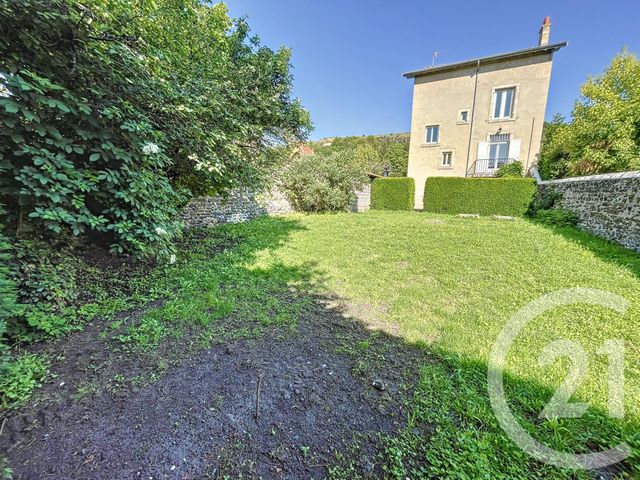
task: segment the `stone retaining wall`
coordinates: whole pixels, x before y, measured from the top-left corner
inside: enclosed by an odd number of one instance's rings
[[[226,196],[203,197],[194,199],[186,206],[182,213],[182,218],[187,228],[200,227],[210,227],[218,224],[243,222],[264,215],[276,215],[292,213],[293,209],[283,193],[275,189],[270,192],[258,193],[245,188],[233,190]]]
[[[633,250],[640,251],[640,171],[568,178],[557,180],[539,182],[539,188],[544,189],[550,188],[561,194],[560,206],[573,211],[577,214],[579,221],[578,226],[595,234],[613,241]]]
[[[220,224],[244,222],[263,215],[281,215],[295,212],[283,192],[275,188],[269,192],[257,193],[248,189],[240,189],[232,190],[226,197],[218,196],[192,199],[182,212],[182,218],[187,228],[202,227],[208,227]],[[362,189],[356,192],[356,198],[350,209],[354,212],[361,212],[369,210],[370,200],[370,184],[365,184]]]

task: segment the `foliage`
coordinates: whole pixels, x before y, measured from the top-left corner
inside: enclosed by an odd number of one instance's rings
[[[406,134],[365,136],[357,137],[343,137],[324,139],[309,144],[318,154],[328,154],[336,152],[343,152],[352,164],[364,173],[372,173],[383,176],[385,168],[389,168],[389,175],[396,177],[404,177],[407,173],[410,135]]]
[[[499,178],[507,178],[505,177],[514,178],[523,178],[523,165],[521,161],[516,161],[511,163],[503,165],[497,169],[495,176]]]
[[[583,175],[640,169],[640,60],[632,54],[625,51],[615,56],[610,65],[601,76],[589,78],[581,88],[581,97],[575,104],[570,122],[565,123],[561,117],[554,117],[554,121],[546,125],[543,145],[540,156],[540,172],[543,178],[556,178],[567,175]]]
[[[552,188],[539,188],[536,193],[527,211],[527,216],[533,217],[540,210],[545,210],[553,208],[558,203],[562,196],[559,192]]]
[[[569,127],[562,115],[556,114],[551,122],[545,122],[543,132],[543,136],[539,159],[537,167],[542,178],[547,179],[555,179],[570,176],[571,172],[569,159],[569,155],[567,149],[566,138]]]
[[[371,188],[371,208],[375,210],[412,210],[414,207],[415,197],[415,182],[413,178],[376,178],[373,182]]]
[[[184,188],[195,194],[259,181],[262,163],[272,161],[266,152],[272,145],[304,138],[309,125],[308,115],[291,96],[290,53],[285,48],[275,53],[259,44],[257,38],[250,38],[246,21],[231,21],[223,4],[212,6],[193,0],[162,0],[155,2],[88,1],[82,4],[68,0],[22,0],[15,2],[0,0],[0,23],[3,42],[0,48],[2,96],[0,100],[0,166],[9,170],[0,183],[0,192],[8,206],[11,224],[20,235],[28,226],[57,237],[61,233],[108,240],[112,251],[168,257],[173,252],[172,239],[178,228],[176,207],[185,201]]]
[[[7,240],[2,234],[1,225],[0,226],[0,371],[7,357],[7,348],[4,342],[4,337],[6,330],[6,320],[19,314],[20,310],[17,300],[17,296],[16,287],[10,276],[10,270],[8,265],[8,261],[10,256],[8,252],[10,246]],[[0,208],[0,214],[2,213]]]
[[[526,213],[536,191],[536,185],[534,179],[524,178],[503,178],[499,179],[489,178],[435,177],[431,177],[426,180],[424,199],[425,210],[436,213],[463,214],[499,215],[522,216]]]
[[[4,457],[0,457],[0,479],[5,480],[12,480],[13,476],[13,471],[8,465],[5,458]]]
[[[555,208],[551,209],[546,209],[538,210],[533,218],[543,223],[559,227],[573,227],[577,225],[578,221],[578,217],[573,211],[560,208]]]
[[[47,366],[39,356],[32,354],[24,354],[10,361],[0,368],[0,407],[3,409],[14,408],[24,403],[30,396],[34,388],[40,385],[47,374],[48,370]]]
[[[531,203],[527,212],[527,216],[546,224],[561,227],[573,227],[577,225],[578,221],[577,214],[558,205],[561,198],[561,194],[552,188],[548,187],[538,190]]]
[[[136,298],[137,302],[147,300],[146,293],[150,288],[148,274],[155,262],[149,261],[136,261],[129,257],[114,257],[106,251],[92,246],[85,249],[72,247],[63,243],[53,246],[41,240],[16,240],[13,246],[10,259],[11,277],[17,287],[18,301],[21,305],[21,313],[8,319],[6,337],[20,343],[48,339],[82,327],[83,322],[99,314],[105,315],[126,307],[117,299]]]
[[[348,210],[355,199],[355,191],[363,185],[368,180],[364,174],[352,164],[347,152],[337,152],[327,155],[299,156],[288,165],[282,175],[282,186],[289,199],[296,210],[306,212],[331,212]]]

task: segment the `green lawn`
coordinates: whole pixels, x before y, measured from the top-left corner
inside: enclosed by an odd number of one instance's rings
[[[513,222],[484,219],[476,220],[409,212],[374,212],[360,215],[351,214],[290,217],[300,223],[278,247],[260,251],[249,267],[264,270],[283,265],[307,272],[319,279],[319,287],[339,294],[364,312],[376,312],[376,321],[389,323],[388,331],[396,332],[408,342],[423,344],[446,360],[441,368],[425,367],[414,403],[414,421],[434,422],[442,426],[440,442],[424,442],[410,435],[390,440],[389,454],[398,457],[395,467],[398,477],[419,475],[420,469],[406,468],[408,458],[426,455],[432,465],[431,474],[467,470],[471,479],[484,473],[494,478],[506,473],[508,477],[528,476],[523,457],[498,429],[486,399],[486,367],[490,349],[505,323],[517,310],[543,294],[573,287],[588,287],[616,293],[632,303],[624,316],[604,308],[585,305],[558,308],[537,318],[522,333],[507,356],[507,389],[511,403],[527,429],[550,446],[576,452],[589,452],[595,448],[616,445],[622,438],[634,445],[636,455],[627,466],[638,462],[640,406],[640,366],[637,361],[640,345],[640,256],[591,236],[569,229],[556,231],[521,219]],[[541,421],[535,418],[568,373],[569,363],[561,359],[545,368],[538,365],[538,355],[548,343],[562,337],[579,343],[588,353],[588,373],[572,399],[590,402],[592,406],[582,419]],[[606,339],[625,339],[626,351],[625,421],[610,420],[604,413],[607,407],[607,357],[595,353]],[[236,229],[250,230],[277,225],[278,220],[265,219]],[[496,462],[513,465],[496,469]]]
[[[425,364],[411,366],[416,373],[403,390],[408,415],[406,428],[392,436],[380,435],[377,461],[390,479],[439,478],[592,478],[587,472],[555,468],[536,461],[514,444],[499,426],[489,401],[486,372],[489,352],[504,325],[516,311],[542,295],[567,288],[584,287],[615,293],[631,302],[625,315],[583,304],[558,308],[535,319],[521,334],[507,356],[505,384],[509,405],[523,428],[545,445],[562,451],[584,453],[610,448],[625,440],[633,448],[633,455],[612,471],[623,476],[640,475],[640,327],[640,255],[573,229],[553,229],[523,220],[466,219],[415,212],[372,212],[364,214],[304,215],[260,219],[247,223],[193,231],[182,241],[177,264],[158,268],[131,287],[132,298],[110,298],[82,308],[95,314],[109,315],[160,298],[167,299],[129,322],[115,319],[101,334],[113,340],[114,348],[158,356],[158,364],[163,363],[161,342],[172,342],[195,350],[241,338],[295,330],[299,317],[323,296],[338,297],[352,315],[380,330],[374,342],[342,347],[335,353],[354,355],[358,369],[384,368],[384,355],[394,352],[374,350],[389,334],[420,350]],[[592,404],[583,418],[543,420],[537,417],[569,371],[570,362],[565,358],[542,368],[537,361],[541,351],[549,342],[560,338],[574,340],[588,353],[588,370],[573,399]],[[626,349],[625,418],[612,420],[607,414],[608,358],[595,353],[608,339],[624,339]],[[362,471],[357,465],[359,442],[355,442],[332,462],[330,477],[354,480]],[[34,357],[26,356],[15,365],[27,367]],[[15,395],[23,400],[28,390]]]

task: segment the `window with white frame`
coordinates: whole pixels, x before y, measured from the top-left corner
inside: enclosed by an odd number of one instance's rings
[[[469,121],[469,111],[467,110],[460,110],[458,116],[458,122],[461,123],[468,123]]]
[[[453,152],[451,151],[443,151],[442,153],[441,162],[441,166],[444,168],[448,168],[452,167],[452,160]]]
[[[511,139],[511,135],[507,133],[501,133],[489,136],[489,152],[488,150],[489,157],[488,168],[493,169],[498,168],[508,162],[509,151],[509,147]]]
[[[426,127],[425,136],[425,143],[428,144],[435,144],[439,143],[439,125],[431,125]]]
[[[513,118],[516,92],[516,87],[510,87],[508,88],[500,88],[494,90],[493,99],[493,104],[492,119],[508,119]]]

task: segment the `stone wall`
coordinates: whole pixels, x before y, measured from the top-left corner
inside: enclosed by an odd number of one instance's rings
[[[271,192],[258,193],[245,188],[233,190],[226,196],[203,197],[194,199],[186,206],[182,213],[182,218],[187,228],[200,227],[210,227],[218,224],[243,222],[264,215],[279,215],[293,212],[293,208],[283,193],[274,188]]]
[[[182,218],[187,228],[202,227],[208,227],[220,224],[244,222],[263,215],[281,215],[294,212],[293,208],[282,191],[275,188],[269,192],[257,193],[248,189],[240,189],[232,190],[226,197],[218,196],[192,199],[182,212]],[[360,190],[356,191],[356,198],[350,209],[354,212],[363,212],[369,210],[370,200],[370,184],[366,184]]]
[[[544,189],[550,188],[561,194],[560,206],[573,211],[577,214],[579,221],[578,226],[595,234],[613,241],[633,250],[640,251],[640,171],[577,177],[539,182],[539,188]]]
[[[356,198],[350,209],[353,212],[364,212],[370,210],[371,194],[371,185],[372,184],[368,183],[363,185],[361,189],[355,192]]]

